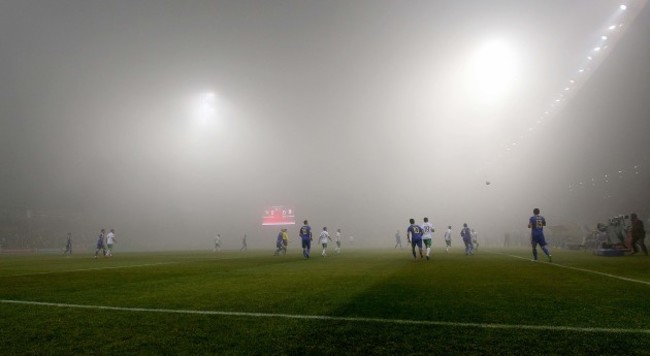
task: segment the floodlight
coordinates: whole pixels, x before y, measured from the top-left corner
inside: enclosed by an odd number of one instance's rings
[[[627,8],[627,6],[623,4],[624,5],[620,5],[620,9],[622,10],[626,10]]]

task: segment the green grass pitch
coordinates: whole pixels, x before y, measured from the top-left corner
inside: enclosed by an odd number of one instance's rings
[[[296,248],[284,256],[272,256],[272,251],[116,253],[115,257],[92,259],[90,255],[44,255],[22,256],[0,255],[0,353],[4,355],[43,354],[281,354],[386,354],[514,354],[618,354],[623,355],[650,354],[650,257],[640,256],[610,258],[594,256],[583,251],[554,251],[554,263],[530,262],[530,250],[480,250],[473,256],[465,256],[459,248],[448,254],[434,249],[431,261],[413,260],[408,250],[345,250],[340,254],[320,255],[320,247],[313,250],[311,259],[305,261]]]

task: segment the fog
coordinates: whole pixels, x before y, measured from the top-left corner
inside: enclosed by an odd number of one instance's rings
[[[115,228],[123,249],[211,248],[215,234],[221,233],[226,248],[239,248],[242,235],[248,234],[250,248],[273,248],[277,227],[261,226],[264,209],[277,204],[295,208],[297,224],[307,218],[315,230],[341,228],[345,237],[353,235],[361,247],[392,246],[396,229],[404,234],[409,218],[429,218],[438,231],[433,237],[440,240],[447,225],[453,225],[456,236],[465,221],[486,241],[500,242],[505,232],[521,233],[534,207],[539,207],[550,225],[592,225],[613,215],[635,211],[646,220],[649,214],[648,135],[650,131],[650,66],[650,10],[645,1],[576,0],[534,1],[64,1],[0,0],[0,208],[5,211],[30,210],[42,215],[61,213],[71,220],[69,229],[91,246],[99,228]],[[196,101],[205,92],[215,93],[215,113],[206,120],[196,119]],[[592,50],[613,20],[623,25],[612,31],[597,54]],[[497,57],[480,57],[485,45],[505,46]],[[587,73],[577,74],[589,54],[595,56]],[[297,241],[298,224],[288,228],[293,242]],[[579,82],[563,92],[573,78]]]

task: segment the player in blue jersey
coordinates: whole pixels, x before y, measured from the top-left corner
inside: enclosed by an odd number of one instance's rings
[[[313,238],[312,235],[311,228],[308,224],[308,220],[304,220],[304,225],[300,228],[299,232],[299,236],[300,236],[302,241],[303,255],[305,259],[309,259],[310,255],[311,242]]]
[[[105,233],[105,229],[101,229],[100,233],[98,236],[98,238],[96,246],[96,251],[94,257],[95,258],[97,258],[99,251],[101,250],[103,255],[106,256],[106,252]]]
[[[552,258],[550,253],[546,246],[547,244],[544,237],[543,229],[546,225],[546,221],[544,217],[539,215],[540,213],[540,209],[536,208],[533,211],[534,215],[530,217],[528,226],[531,230],[531,240],[533,257],[533,261],[537,261],[538,256],[537,249],[537,245],[539,244],[544,253],[547,255],[549,262],[552,262]]]
[[[419,226],[415,224],[415,221],[412,217],[409,221],[411,225],[407,229],[407,242],[411,243],[412,251],[413,258],[416,259],[416,254],[415,247],[417,246],[419,250],[420,257],[422,260],[423,256],[422,243],[422,239],[423,229]]]
[[[464,223],[460,233],[462,238],[465,245],[465,254],[468,255],[473,255],[473,248],[471,236],[471,231],[469,227],[468,227],[466,223]]]
[[[66,249],[64,253],[64,255],[71,255],[72,251],[72,245],[71,236],[71,232],[68,232],[67,235],[66,245]]]
[[[281,229],[277,236],[276,241],[276,249],[274,253],[274,256],[278,256],[283,250],[284,246],[283,245],[283,238],[284,230],[282,227]]]

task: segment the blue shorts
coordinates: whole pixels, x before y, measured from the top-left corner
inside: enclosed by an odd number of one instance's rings
[[[543,247],[547,245],[544,235],[543,234],[541,235],[532,235],[531,243],[533,248],[535,248],[537,245],[538,244]]]
[[[418,246],[416,247],[421,248],[422,248],[422,239],[420,238],[418,239],[411,239],[411,243],[412,247]]]
[[[302,246],[303,250],[305,248],[310,249],[311,245],[311,241],[308,237],[308,239],[302,239]]]

